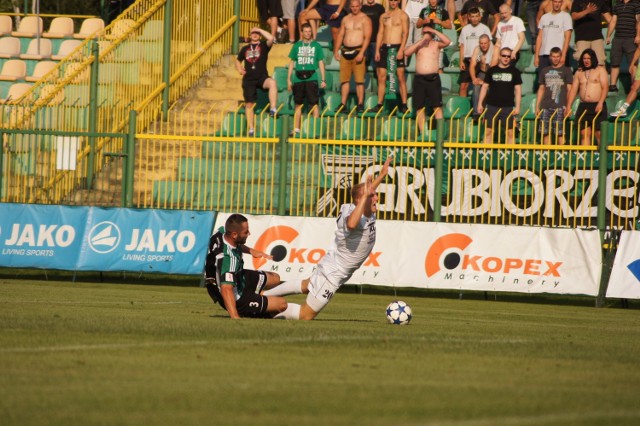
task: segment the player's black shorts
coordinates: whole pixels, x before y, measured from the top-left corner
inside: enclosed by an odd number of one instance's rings
[[[246,286],[243,295],[236,302],[236,306],[238,313],[241,317],[260,318],[269,318],[272,316],[267,314],[268,298],[259,294],[264,288],[267,282],[267,275],[265,271],[243,270],[245,277]],[[212,282],[207,282],[206,287],[209,294],[212,299],[226,310],[221,294],[217,285]]]
[[[267,19],[271,17],[276,17],[281,18],[283,15],[281,0],[258,0],[256,3],[260,18],[262,22],[266,22]]]
[[[606,103],[604,103],[600,113],[596,113],[597,102],[581,102],[577,109],[575,116],[578,122],[579,132],[588,128],[595,128],[596,131],[599,131],[601,127],[601,123],[607,119],[608,115]]]
[[[247,80],[243,79],[242,85],[244,101],[250,103],[255,103],[257,100],[257,89],[264,90],[263,86],[265,81],[270,77],[266,75],[256,79]]]
[[[461,70],[460,73],[459,83],[468,83],[472,82],[470,71],[469,72],[471,65],[471,58],[464,58],[463,61],[465,65],[465,70]]]
[[[318,104],[319,98],[319,88],[318,84],[316,80],[312,81],[307,81],[303,82],[295,83],[292,88],[294,99],[295,105],[302,105],[305,99],[307,100],[307,104],[312,106]]]

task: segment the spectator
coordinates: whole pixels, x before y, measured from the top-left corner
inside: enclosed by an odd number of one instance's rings
[[[499,51],[500,56],[498,65],[491,67],[487,72],[481,89],[478,107],[478,111],[481,115],[485,109],[484,104],[486,99],[486,111],[485,118],[486,122],[485,137],[485,142],[490,144],[493,140],[494,129],[497,125],[499,136],[505,134],[507,143],[513,143],[515,139],[516,120],[520,112],[522,89],[522,80],[520,71],[511,62],[512,53],[509,48],[503,48]]]
[[[265,23],[269,26],[271,34],[274,38],[275,41],[278,31],[278,21],[283,15],[281,0],[256,0],[257,8],[260,16],[261,22]]]
[[[409,17],[399,6],[399,0],[389,0],[389,10],[383,14],[380,20],[380,28],[376,42],[376,51],[375,58],[378,70],[378,104],[375,110],[380,111],[383,107],[386,90],[391,94],[400,93],[401,103],[399,111],[403,113],[408,110],[407,104],[408,92],[406,84],[405,65],[405,58],[404,54],[409,26]],[[389,84],[387,89],[387,74]]]
[[[490,0],[467,0],[464,4],[460,13],[460,20],[463,27],[467,25],[469,21],[469,14],[472,9],[477,9],[480,14],[480,22],[485,25],[489,26],[489,17],[494,16],[494,21],[491,27],[491,35],[495,34],[500,17],[499,13],[494,7]]]
[[[471,8],[468,12],[469,23],[463,27],[459,35],[460,73],[460,81],[459,96],[468,97],[468,86],[471,81],[469,70],[472,55],[479,42],[480,37],[484,34],[490,37],[492,36],[490,29],[485,25],[480,22],[481,14],[477,8]]]
[[[529,30],[531,37],[532,42],[537,39],[537,31],[538,27],[537,18],[542,1],[540,0],[527,0],[526,12],[526,19]]]
[[[638,62],[640,59],[640,45],[636,50],[632,59],[630,63],[629,71],[634,80],[629,92],[626,98],[624,103],[619,107],[619,109],[611,114],[612,117],[626,117],[628,113],[628,109],[631,104],[636,100],[638,90],[640,90],[640,67],[638,66]]]
[[[474,112],[476,116],[480,91],[485,78],[486,72],[490,67],[497,64],[497,55],[494,54],[495,48],[490,38],[486,33],[480,36],[478,46],[474,49],[468,69],[473,86],[474,84],[472,100]]]
[[[371,65],[373,70],[373,74],[377,79],[377,72],[375,60],[376,42],[380,24],[380,18],[386,11],[384,7],[375,0],[366,0],[362,7],[362,12],[370,18],[372,25],[372,33],[371,40],[374,41],[370,43],[366,53],[367,66]]]
[[[293,92],[295,106],[294,121],[294,129],[293,136],[298,137],[300,133],[302,108],[305,100],[310,108],[314,117],[319,117],[319,112],[317,107],[319,98],[319,88],[326,88],[325,74],[324,57],[321,45],[312,39],[312,26],[307,23],[302,25],[302,36],[301,40],[295,43],[291,49],[289,55],[290,61],[288,69],[288,90]]]
[[[401,9],[408,15],[409,19],[408,37],[406,43],[407,47],[421,40],[422,38],[422,31],[418,28],[416,26],[420,13],[424,7],[428,6],[428,0],[402,0]],[[387,0],[387,5],[389,5],[389,0]]]
[[[561,49],[562,54],[561,65],[565,65],[568,52],[571,35],[573,28],[573,23],[570,14],[562,10],[563,0],[551,0],[552,10],[541,17],[538,26],[538,35],[536,41],[535,48],[534,65],[540,68],[544,68],[551,65],[549,57],[552,48],[557,47]]]
[[[610,52],[611,79],[609,92],[618,93],[617,83],[620,71],[620,67],[623,55],[626,56],[628,64],[632,64],[632,58],[636,49],[636,45],[640,43],[640,2],[629,0],[619,0],[613,10],[613,15],[608,27],[606,41],[607,45],[611,43],[612,32],[615,32]]]
[[[536,117],[542,112],[542,116],[540,122],[540,130],[543,137],[543,143],[547,145],[551,143],[550,133],[556,135],[556,141],[558,145],[564,145],[564,114],[567,103],[567,97],[571,89],[573,81],[573,76],[571,70],[562,63],[562,50],[558,47],[553,47],[550,52],[550,61],[551,65],[540,69],[538,78],[539,84],[536,101]]]
[[[598,65],[597,55],[593,49],[588,48],[584,49],[579,60],[579,67],[574,76],[572,88],[568,95],[566,112],[567,116],[571,115],[572,104],[577,95],[579,96],[580,104],[576,112],[578,128],[580,132],[582,145],[591,145],[592,136],[592,127],[595,131],[595,137],[599,142],[600,134],[601,122],[607,119],[607,107],[605,102],[608,92],[608,77],[605,67]]]
[[[553,0],[544,0],[540,5],[538,11],[536,19],[536,24],[539,30],[539,24],[540,20],[544,14],[549,13],[553,10]],[[569,13],[571,12],[572,0],[561,0],[561,6],[560,10]]]
[[[360,113],[364,112],[364,95],[365,91],[364,86],[366,70],[366,64],[364,60],[364,56],[370,42],[372,27],[371,21],[365,14],[361,12],[361,0],[350,0],[350,7],[351,13],[343,18],[339,30],[334,48],[334,56],[340,63],[341,103],[338,107],[337,111],[347,112],[346,107],[351,77],[353,74],[356,85],[357,111]]]
[[[422,28],[424,26],[428,26],[442,33],[443,29],[452,29],[453,25],[448,11],[442,8],[439,4],[439,0],[429,0],[429,4],[420,13],[419,18],[416,24],[417,28]],[[440,50],[439,65],[441,71],[444,67],[444,54],[442,50]]]
[[[609,6],[607,0],[575,0],[572,5],[571,12],[571,16],[574,21],[575,39],[576,50],[573,57],[577,60],[582,56],[582,52],[586,49],[592,49],[596,52],[597,58],[597,63],[604,67],[606,59],[601,25],[603,17],[608,22],[612,21]]]
[[[525,29],[524,24],[521,18],[512,15],[511,7],[508,4],[504,3],[499,8],[501,20],[499,22],[497,26],[496,37],[496,44],[499,48],[506,47],[510,49],[512,53],[512,60],[514,63],[518,61],[520,55],[519,53],[521,48],[525,41]]]
[[[320,0],[310,0],[307,6],[299,15],[299,24],[302,25],[311,21],[323,20],[331,29],[334,50],[337,43],[337,38],[341,23],[343,18],[346,14],[344,8],[347,0],[328,0],[316,6]],[[315,40],[317,33],[317,27],[314,31],[313,37]]]
[[[277,86],[275,80],[268,75],[267,66],[268,55],[273,43],[274,36],[260,28],[254,27],[251,31],[249,38],[249,43],[240,50],[236,59],[236,69],[243,76],[242,83],[245,108],[249,136],[254,136],[254,125],[255,113],[253,109],[257,100],[257,89],[268,91],[270,106],[269,116],[275,116],[276,110],[275,108],[277,100]],[[264,36],[266,40],[261,40],[261,36]]]
[[[300,0],[281,0],[281,5],[283,13],[283,19],[287,22],[288,40],[289,43],[295,43],[296,39],[296,10],[298,6]]]
[[[441,50],[448,46],[451,42],[447,36],[428,26],[424,26],[422,29],[424,35],[422,41],[406,48],[405,52],[406,56],[410,56],[415,53],[416,55],[416,74],[414,79],[412,92],[413,96],[413,109],[416,114],[416,121],[421,135],[424,129],[425,115],[425,107],[429,108],[429,114],[433,113],[436,119],[443,119],[442,102],[442,91],[439,70],[437,63],[437,59]]]

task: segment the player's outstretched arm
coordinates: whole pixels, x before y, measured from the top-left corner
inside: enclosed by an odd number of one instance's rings
[[[245,245],[242,245],[241,248],[242,252],[245,253],[249,254],[254,257],[257,258],[261,258],[259,257],[265,258],[270,260],[274,257],[270,255],[259,250],[254,249],[249,247]]]
[[[372,183],[371,190],[375,192],[376,189],[385,177],[387,176],[390,163],[392,162],[394,158],[393,156],[389,156],[383,165],[382,169],[381,169],[380,173]]]

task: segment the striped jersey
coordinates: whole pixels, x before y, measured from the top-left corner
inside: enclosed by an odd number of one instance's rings
[[[210,237],[209,248],[206,260],[205,275],[205,279],[213,279],[218,287],[222,284],[229,284],[233,285],[235,298],[237,300],[242,296],[246,285],[246,281],[243,271],[244,267],[243,254],[240,246],[234,247],[227,242],[224,238],[224,227],[220,227],[218,231]]]

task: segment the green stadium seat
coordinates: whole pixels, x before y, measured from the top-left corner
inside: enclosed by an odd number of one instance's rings
[[[471,109],[471,104],[468,97],[455,96],[451,96],[446,100],[444,108],[444,118],[448,119],[451,118],[463,118],[468,114]]]
[[[537,97],[535,93],[526,94],[522,97],[521,104],[521,117],[527,120],[531,120],[535,119],[536,113],[535,114],[536,108],[536,99]]]
[[[270,138],[279,137],[282,131],[282,120],[277,118],[266,116],[260,120],[258,128],[256,134],[262,137],[266,137]]]
[[[336,116],[335,111],[338,106],[341,102],[341,96],[339,93],[331,91],[332,92],[326,92],[322,98],[320,103],[321,109],[321,115],[328,116]]]
[[[341,124],[340,139],[353,140],[361,140],[367,135],[366,120],[358,117],[349,117],[344,119]]]
[[[218,136],[230,137],[246,135],[247,129],[247,125],[246,118],[244,114],[234,113],[228,113],[223,119],[221,125],[221,130],[215,134]]]
[[[275,67],[273,77],[277,85],[278,91],[288,91],[288,69],[285,67]]]
[[[303,116],[301,126],[301,138],[322,139],[326,137],[327,131],[327,121],[320,118],[316,118],[312,116]]]
[[[522,92],[523,94],[534,93],[535,91],[535,82],[537,78],[538,77],[534,74],[523,73],[522,76],[521,74],[523,84],[522,85]]]
[[[380,131],[377,139],[385,141],[399,141],[404,140],[407,136],[411,134],[409,124],[411,120],[404,120],[397,117],[388,117],[390,118],[383,119]]]

